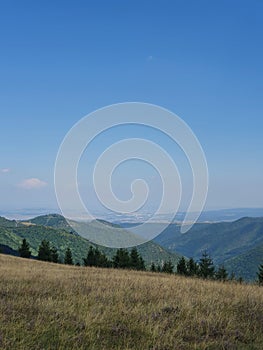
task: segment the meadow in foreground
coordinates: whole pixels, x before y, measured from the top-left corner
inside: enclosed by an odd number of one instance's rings
[[[53,349],[122,350],[129,349],[144,350],[197,349],[263,349],[263,287],[192,279],[173,275],[144,272],[80,267],[61,265],[0,255],[0,349]]]

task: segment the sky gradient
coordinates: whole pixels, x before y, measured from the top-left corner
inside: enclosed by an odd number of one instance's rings
[[[210,185],[206,208],[263,207],[263,97],[263,49],[262,45],[263,29],[263,2],[259,0],[245,1],[224,0],[216,1],[50,1],[11,1],[1,2],[0,19],[0,113],[1,127],[0,194],[1,198],[0,209],[37,208],[56,208],[53,180],[54,164],[59,145],[68,131],[80,118],[97,109],[113,103],[135,101],[151,103],[167,108],[181,117],[192,129],[198,138],[206,154],[210,177]],[[182,166],[182,177],[186,179],[187,188],[189,175],[183,161],[179,156],[178,167]],[[129,181],[131,169],[124,167],[117,178]],[[164,140],[166,150],[173,152],[173,146]],[[132,136],[144,133],[139,129],[133,129]],[[94,145],[94,156],[99,150]]]

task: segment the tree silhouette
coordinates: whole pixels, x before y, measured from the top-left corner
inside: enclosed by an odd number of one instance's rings
[[[263,264],[261,264],[258,269],[257,276],[257,278],[258,284],[262,286],[263,284]]]
[[[204,253],[203,253],[199,263],[199,273],[200,277],[205,278],[213,278],[215,269],[213,262],[211,258],[205,250]]]
[[[31,254],[30,247],[28,243],[25,238],[24,238],[20,247],[18,251],[19,251],[20,257],[25,258],[30,258]]]
[[[52,261],[51,254],[50,242],[45,240],[43,240],[40,245],[38,251],[38,259],[44,261]]]
[[[69,247],[68,247],[65,253],[64,263],[69,265],[73,265],[73,262],[72,253]]]

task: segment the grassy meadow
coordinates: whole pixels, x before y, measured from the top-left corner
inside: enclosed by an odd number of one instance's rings
[[[56,349],[96,350],[127,349],[149,350],[192,349],[263,349],[263,287],[199,280],[164,274],[120,270],[78,267],[61,265],[0,255],[0,349],[16,350],[25,349],[39,350]]]

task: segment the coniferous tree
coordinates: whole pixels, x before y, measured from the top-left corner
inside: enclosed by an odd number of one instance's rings
[[[228,275],[227,271],[224,266],[225,265],[221,265],[215,273],[215,278],[218,280],[222,281],[226,281],[228,277]]]
[[[157,272],[161,272],[162,270],[161,266],[162,265],[158,264],[156,270]]]
[[[263,263],[259,266],[257,274],[257,280],[258,284],[262,286],[263,284]]]
[[[150,271],[152,272],[156,272],[157,270],[157,269],[154,262],[151,263]]]
[[[169,261],[165,261],[162,268],[162,272],[169,273],[173,273],[173,269],[174,267],[171,261],[172,260],[167,260]]]
[[[58,263],[59,258],[58,253],[58,252],[57,248],[53,246],[54,247],[51,247],[50,251],[51,257],[51,261],[54,263]]]
[[[24,238],[20,247],[18,251],[19,251],[20,257],[25,258],[30,258],[31,254],[30,247],[28,243],[25,238]]]
[[[130,259],[129,252],[126,250],[128,249],[119,248],[121,249],[118,249],[114,257],[113,258],[113,267],[118,268],[129,268],[130,266]]]
[[[73,261],[71,249],[68,247],[65,253],[64,262],[64,263],[69,265],[73,265]]]
[[[199,273],[200,277],[207,279],[208,278],[213,278],[214,276],[215,269],[212,258],[210,257],[206,251],[203,252],[205,253],[203,253],[199,263]]]
[[[85,267],[86,266],[95,266],[95,257],[94,248],[91,246],[90,245],[87,255],[87,257],[83,259]]]
[[[141,257],[138,252],[136,248],[137,247],[133,247],[130,253],[130,267],[131,269],[140,270],[143,268],[142,264]],[[144,263],[143,264],[144,266]]]
[[[178,262],[177,265],[177,273],[181,275],[187,275],[187,267],[185,258],[182,256]]]
[[[52,261],[51,259],[51,255],[50,242],[45,240],[43,240],[40,245],[38,251],[38,259],[44,261]]]
[[[194,260],[192,257],[187,261],[186,265],[187,271],[187,275],[190,276],[194,276],[198,275],[198,269],[199,269],[198,265]]]

